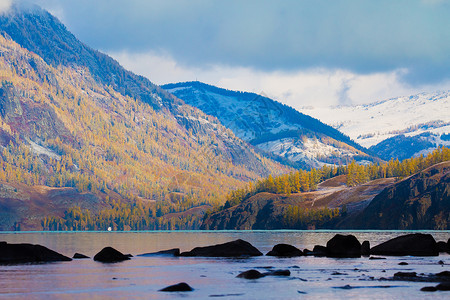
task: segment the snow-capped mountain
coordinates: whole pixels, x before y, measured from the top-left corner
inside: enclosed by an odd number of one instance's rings
[[[400,97],[364,105],[317,108],[306,107],[299,110],[304,113],[313,116],[346,134],[359,144],[370,149],[384,159],[397,158],[401,159],[428,152],[439,145],[450,146],[450,139],[448,135],[450,131],[450,91],[425,93],[404,97]]]
[[[239,137],[266,153],[273,158],[304,168],[319,167],[324,164],[340,164],[352,159],[360,161],[373,160],[371,156],[365,153],[365,149],[337,130],[307,115],[301,113],[289,107],[264,96],[251,93],[231,91],[199,82],[187,82],[166,85],[162,87],[187,103],[202,110],[207,114],[217,117],[223,125],[230,129]]]

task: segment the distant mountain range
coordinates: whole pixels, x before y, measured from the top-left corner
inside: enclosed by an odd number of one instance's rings
[[[329,107],[325,108],[317,108],[305,107],[299,111],[311,115],[330,125],[351,137],[356,142],[369,149],[374,153],[386,160],[393,158],[403,159],[427,153],[439,146],[450,146],[450,91],[430,93],[423,93],[407,97],[400,97],[365,105]]]
[[[252,93],[232,91],[205,84],[200,82],[186,82],[182,83],[168,84],[161,87],[187,103],[202,110],[207,114],[217,117],[223,125],[232,130],[237,136],[251,144],[257,149],[282,162],[288,163],[293,166],[303,168],[320,167],[324,164],[344,164],[354,159],[359,162],[376,160],[368,151],[337,130],[311,117],[267,97]]]

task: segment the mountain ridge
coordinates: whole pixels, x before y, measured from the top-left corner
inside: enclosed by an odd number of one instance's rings
[[[444,138],[450,133],[450,91],[438,91],[431,93],[420,93],[415,95],[393,98],[363,105],[329,107],[323,108],[316,108],[306,107],[300,110],[305,113],[313,115],[324,122],[342,131],[359,143],[386,160],[393,158],[404,159],[428,153],[438,146],[450,146],[450,142]]]
[[[300,167],[306,168],[317,167],[324,163],[339,164],[353,159],[362,160],[362,156],[367,160],[375,160],[368,154],[368,150],[362,147],[340,132],[312,117],[299,112],[292,108],[264,96],[246,92],[231,91],[196,81],[169,84],[161,86],[187,103],[196,107],[207,113],[216,117],[227,127],[231,129],[236,135],[250,143],[260,150],[280,159],[286,159]],[[323,153],[314,152],[313,148],[320,148]]]
[[[142,203],[146,209],[161,212],[149,219],[157,224],[163,214],[182,212],[196,206],[201,207],[221,201],[220,196],[223,192],[272,173],[285,173],[290,169],[260,155],[246,143],[237,138],[216,119],[187,104],[144,79],[125,70],[110,57],[88,48],[99,59],[92,68],[102,69],[103,58],[108,71],[119,68],[116,87],[108,83],[114,73],[102,79],[102,74],[91,74],[88,62],[81,60],[62,59],[65,53],[61,37],[68,36],[72,47],[67,48],[69,58],[77,47],[86,47],[67,31],[55,41],[51,39],[56,30],[65,30],[65,26],[47,12],[21,11],[16,9],[0,16],[0,75],[2,80],[0,86],[0,169],[0,182],[33,186],[43,185],[61,188],[67,187],[74,188],[77,193],[93,193],[97,198],[99,207],[112,205],[117,202]],[[57,43],[53,47],[61,50],[58,56],[64,64],[58,64],[52,55],[46,57],[48,63],[36,53],[39,48],[45,53],[49,45],[40,43],[44,40]],[[4,194],[2,202],[14,206],[17,199]],[[28,35],[22,40],[31,50],[21,46],[16,42],[25,31]],[[64,209],[60,207],[54,211],[60,217]],[[173,203],[170,199],[174,192],[179,195]],[[171,226],[162,219],[163,223],[161,229]],[[37,36],[34,44],[28,43],[29,39]],[[32,226],[40,226],[37,218]],[[70,208],[70,201],[61,203]],[[33,209],[33,203],[23,209]],[[12,219],[5,228],[10,228]]]

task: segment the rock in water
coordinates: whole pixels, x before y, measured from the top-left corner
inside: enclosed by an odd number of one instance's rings
[[[72,259],[40,245],[26,244],[9,244],[5,242],[0,242],[0,264],[14,264],[19,263],[42,262],[69,261],[73,260]]]
[[[370,242],[368,241],[363,241],[363,243],[361,245],[361,255],[364,256],[369,256],[370,254]]]
[[[437,244],[432,235],[428,234],[416,233],[418,234],[410,234],[397,237],[374,247],[371,250],[371,254],[378,255],[403,256],[409,255],[414,256],[438,256],[439,254]]]
[[[139,256],[179,256],[180,254],[180,249],[178,248],[172,248],[174,249],[162,250],[162,251],[147,253],[137,255]]]
[[[263,273],[264,276],[290,276],[291,274],[292,273],[288,270],[274,270],[267,272]]]
[[[181,283],[180,283],[166,287],[158,291],[169,292],[174,292],[189,291],[193,291],[194,289],[187,284],[188,283],[183,282]]]
[[[84,259],[91,258],[83,254],[77,253],[75,253],[73,257],[75,259]]]
[[[327,248],[323,246],[319,245],[315,245],[312,252],[315,257],[320,257],[327,256]]]
[[[111,247],[105,247],[98,253],[94,256],[94,260],[97,261],[109,263],[118,262],[131,259],[128,256],[123,254],[117,250]]]
[[[327,257],[336,257],[340,258],[349,257],[361,257],[361,245],[355,236],[351,235],[345,235],[336,234],[332,239],[327,242]]]
[[[448,248],[447,250],[447,243],[443,241],[440,241],[436,243],[438,250],[440,253],[447,252]]]
[[[436,287],[437,290],[444,291],[450,291],[450,282],[443,282],[439,284]]]
[[[197,247],[188,252],[182,252],[179,256],[189,256],[212,257],[229,257],[252,256],[259,256],[263,255],[261,252],[249,243],[240,239],[237,240],[221,244],[203,247]]]
[[[276,244],[271,251],[266,254],[268,256],[287,257],[291,257],[302,256],[303,252],[299,249],[291,245],[287,244]]]
[[[237,278],[252,279],[256,279],[264,277],[265,275],[261,273],[257,270],[251,269],[253,270],[250,270],[243,272],[236,276]]]

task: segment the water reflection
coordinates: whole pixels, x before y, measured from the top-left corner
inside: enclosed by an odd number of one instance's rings
[[[115,264],[106,264],[95,262],[90,259],[59,263],[41,264],[29,264],[13,266],[0,266],[0,294],[1,298],[20,299],[50,299],[54,298],[71,299],[77,298],[103,299],[107,298],[124,299],[168,299],[180,297],[195,299],[208,299],[212,296],[228,296],[223,298],[240,299],[264,299],[271,298],[296,299],[302,295],[314,299],[318,298],[327,299],[333,298],[342,299],[351,297],[375,299],[384,298],[401,298],[420,299],[424,296],[419,291],[424,283],[398,283],[374,281],[370,278],[388,277],[399,271],[413,271],[434,273],[449,269],[450,255],[442,255],[438,257],[417,258],[413,257],[392,257],[379,261],[366,258],[354,259],[340,259],[305,257],[291,258],[260,257],[245,259],[228,259],[176,257],[136,257],[131,260]],[[249,241],[265,254],[277,243],[290,243],[301,249],[307,248],[312,249],[315,244],[324,245],[336,232],[323,231],[319,232],[303,231],[255,231],[247,232],[109,232],[53,233],[49,232],[0,234],[0,239],[12,243],[27,243],[40,244],[71,257],[76,251],[92,257],[105,246],[111,246],[125,253],[139,254],[179,247],[183,251],[189,250],[195,247],[221,243],[240,238]],[[267,277],[251,281],[235,278],[238,273],[255,267],[264,271],[265,267],[291,270],[291,276],[286,278]],[[354,232],[360,241],[369,240],[374,245],[406,232]],[[160,288],[180,282],[187,282],[196,289],[193,293],[169,294],[158,292]],[[431,232],[437,240],[448,240],[450,233],[446,232]],[[407,260],[409,266],[399,266],[398,262]],[[337,288],[347,285],[360,288],[346,289]],[[445,268],[438,264],[439,259],[445,262]],[[381,288],[382,284],[393,286],[388,288]]]

